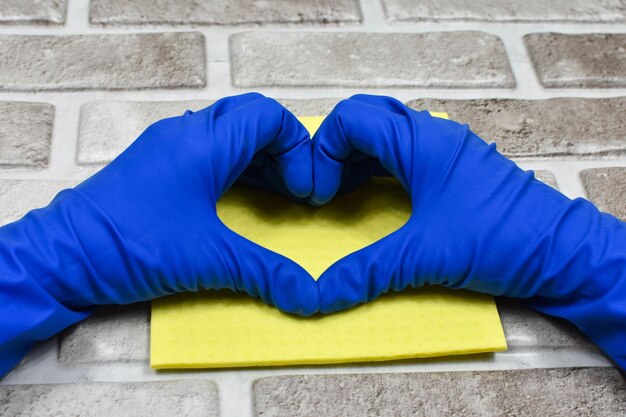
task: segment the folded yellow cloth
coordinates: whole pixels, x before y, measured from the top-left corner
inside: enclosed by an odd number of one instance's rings
[[[500,351],[506,349],[506,343],[493,297],[461,291],[429,287],[384,295],[374,302],[337,314],[304,318],[288,315],[247,296],[224,291],[177,295],[153,301],[151,332],[151,366],[155,368],[201,368],[301,364],[316,364],[399,359]],[[338,196],[323,208],[291,203],[278,195],[238,185],[228,191],[218,203],[218,216],[234,231],[297,262],[316,278],[331,264],[344,256],[369,244],[396,230],[406,222],[411,212],[410,202],[401,186],[393,179],[377,179],[350,193]],[[315,132],[324,117],[300,118],[310,132]]]

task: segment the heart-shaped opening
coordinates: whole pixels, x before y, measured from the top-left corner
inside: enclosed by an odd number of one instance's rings
[[[243,236],[298,263],[316,279],[332,264],[343,257],[364,247],[395,231],[405,224],[411,213],[410,200],[402,187],[394,178],[374,178],[351,192],[338,195],[326,205],[319,207],[291,202],[278,194],[243,185],[234,185],[219,201],[217,207],[219,217],[229,228]]]

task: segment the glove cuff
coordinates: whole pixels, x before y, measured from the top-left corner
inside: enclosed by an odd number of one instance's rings
[[[61,304],[70,309],[79,309],[98,304],[125,303],[153,298],[154,290],[146,288],[146,280],[137,278],[142,276],[143,272],[126,242],[113,223],[88,197],[75,189],[61,191],[47,207],[31,211],[20,220],[0,229],[0,264],[5,265],[4,274],[32,280]],[[125,277],[126,279],[111,280],[107,277]],[[116,282],[116,287],[112,289],[108,282]]]

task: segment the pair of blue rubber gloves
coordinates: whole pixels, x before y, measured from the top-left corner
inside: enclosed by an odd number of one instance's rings
[[[77,187],[60,192],[48,207],[31,211],[19,221],[0,228],[0,376],[11,370],[34,344],[89,316],[94,305],[133,303],[183,291],[226,288],[244,292],[282,310],[304,316],[339,311],[373,299],[387,291],[427,285],[438,285],[524,299],[536,310],[571,321],[606,351],[621,368],[626,367],[626,225],[583,199],[572,200],[534,178],[533,173],[523,171],[463,125],[418,112],[389,97],[361,95],[340,102],[324,122],[312,140],[295,116],[273,99],[252,93],[222,99],[207,109],[155,122],[113,162]],[[301,266],[234,233],[221,222],[216,213],[216,201],[237,179],[282,192],[320,206],[342,191],[364,182],[372,175],[393,175],[404,186],[412,201],[412,217],[400,230],[332,265],[316,282]]]

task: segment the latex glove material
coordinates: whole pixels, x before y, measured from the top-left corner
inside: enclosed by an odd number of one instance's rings
[[[312,189],[311,142],[307,132],[294,116],[275,101],[257,94],[247,94],[220,100],[207,109],[160,121],[149,127],[134,143],[109,165],[74,189],[62,191],[48,207],[32,211],[20,220],[0,228],[0,376],[11,369],[35,341],[45,339],[89,315],[89,307],[98,304],[123,304],[147,300],[181,291],[227,288],[245,292],[287,312],[309,315],[317,311],[319,298],[316,283],[307,272],[295,263],[232,232],[216,216],[216,202],[255,157],[257,172],[264,174],[266,183],[284,182],[286,189],[300,197],[307,197]]]
[[[369,301],[390,290],[398,291],[410,286],[438,285],[524,299],[538,311],[570,320],[606,351],[622,368],[626,367],[626,225],[611,215],[599,212],[595,206],[583,199],[571,200],[552,188],[535,179],[532,172],[526,172],[497,152],[495,144],[488,145],[465,125],[432,117],[426,111],[415,112],[392,98],[358,95],[338,104],[314,136],[314,189],[311,199],[318,205],[331,199],[348,174],[353,153],[370,155],[372,167],[379,163],[399,180],[410,195],[412,203],[412,217],[400,230],[332,265],[319,279],[322,312],[333,312]]]

